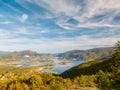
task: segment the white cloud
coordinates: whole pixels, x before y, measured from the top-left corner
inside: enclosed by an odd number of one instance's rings
[[[33,0],[33,2],[45,8],[51,12],[55,14],[53,16],[57,17],[56,16],[56,15],[58,16],[57,19],[56,24],[63,28],[68,30],[72,30],[77,28],[86,27],[115,27],[119,28],[120,26],[118,25],[113,25],[112,22],[113,18],[117,15],[119,15],[120,11],[120,4],[119,6],[120,1],[118,0],[108,0],[110,1],[106,0],[87,0],[81,1],[83,0],[77,1],[79,0],[74,1],[68,0],[58,0],[60,1],[52,0]],[[97,15],[106,15],[106,17],[103,17],[103,19],[94,23],[89,20],[91,18]],[[68,19],[72,18],[78,21],[79,22],[80,22],[78,26],[74,27],[76,26],[68,25],[67,20],[70,20]],[[84,2],[87,4],[82,4]],[[62,15],[62,19],[61,17]],[[66,17],[63,17],[64,16]],[[70,18],[67,18],[68,17]]]
[[[56,18],[55,21],[56,24],[64,29],[70,30],[74,30],[78,28],[85,27],[102,27],[103,24],[103,27],[119,27],[119,23],[118,25],[114,25],[113,22],[112,23],[114,17],[120,14],[120,4],[119,6],[120,0],[88,0],[57,0],[59,1],[53,0],[23,0],[23,2],[19,1],[21,0],[15,0],[19,3],[24,7],[28,9],[29,10],[34,13],[36,19],[37,18],[43,18],[47,19]],[[34,4],[36,4],[48,10],[50,12],[46,12],[45,15],[41,15],[30,8],[24,3],[28,3],[27,2]],[[94,22],[90,21],[90,19],[98,15],[105,15],[105,17],[104,17],[99,21]],[[78,26],[72,25],[68,25],[69,23],[67,21],[72,18],[79,22],[79,24]],[[25,22],[28,17],[26,15],[22,15],[25,17],[20,21]]]
[[[120,28],[120,25],[116,25],[108,24],[102,23],[104,24],[98,23],[85,23],[87,24],[82,24],[84,25],[80,24],[79,23],[78,27],[105,27],[116,28]]]
[[[9,37],[10,33],[7,31],[3,29],[0,29],[0,39],[1,39]]]
[[[3,21],[5,22],[0,22],[0,24],[5,24],[5,25],[13,23],[10,21]]]
[[[30,25],[32,26],[28,26],[24,27],[26,26],[16,27],[15,28],[13,33],[17,35],[21,34],[28,35],[35,35],[39,34],[40,35],[41,34],[50,33],[50,30],[49,29],[45,29],[41,26],[39,24],[35,26]]]
[[[106,12],[110,10],[119,10],[120,12],[120,4],[119,6],[120,0],[108,0],[110,1],[106,0],[88,0],[87,10],[85,14],[84,15],[84,16],[89,17],[91,17],[97,14],[100,14]],[[114,13],[113,12],[113,14],[114,14]]]
[[[23,27],[17,28],[16,27],[16,32],[13,33],[20,34],[30,34],[32,33],[28,30],[26,29],[28,28]]]
[[[77,30],[81,28],[97,28],[102,27],[115,28],[120,28],[120,25],[116,25],[105,23],[90,23],[92,22],[84,23],[76,25],[64,22],[57,22],[57,25],[65,29],[66,30]]]
[[[47,30],[42,30],[39,32],[43,34],[44,33],[49,33],[51,31]]]
[[[100,21],[97,21],[96,24],[98,23],[99,25],[99,22],[103,23],[108,24],[112,23],[113,18],[118,15],[120,14],[120,4],[119,6],[120,0],[108,0],[110,1],[106,0],[88,0],[87,4],[85,8],[86,8],[82,15],[80,16],[78,15],[73,17],[75,18],[75,19],[81,22],[85,22],[83,23],[89,22],[89,18],[93,18],[95,16],[99,15],[103,15],[107,16],[105,17]]]
[[[105,34],[109,34],[107,36],[103,38],[101,32],[99,35],[96,33],[92,33],[92,35],[84,36],[83,32],[82,36],[78,36],[79,32],[76,36],[77,37],[66,38],[62,37],[54,38],[48,38],[44,36],[45,33],[49,33],[51,35],[50,33],[55,32],[61,36],[65,36],[64,35],[65,32],[66,36],[70,34],[66,31],[62,30],[64,31],[59,32],[59,30],[51,29],[52,30],[47,30],[45,26],[43,28],[42,23],[36,24],[36,20],[39,18],[46,19],[53,19],[50,21],[54,21],[56,24],[64,29],[71,30],[75,30],[86,27],[87,28],[96,28],[100,27],[117,28],[117,31],[120,27],[120,26],[119,24],[113,24],[112,21],[115,16],[119,15],[120,11],[120,0],[58,0],[22,0],[24,1],[18,0],[14,0],[19,2],[22,7],[31,12],[33,16],[32,18],[33,22],[30,22],[29,26],[23,27],[25,26],[19,25],[15,25],[13,33],[7,33],[9,32],[3,29],[0,29],[0,50],[10,51],[19,50],[23,50],[28,49],[35,50],[41,52],[53,52],[62,52],[73,49],[87,49],[97,47],[109,46],[113,46],[119,39],[120,41],[119,31],[117,35],[116,33],[112,36],[111,32],[112,33],[116,32],[115,30],[111,29],[111,31],[107,30],[106,30]],[[46,9],[43,16],[42,17],[41,11],[36,12],[36,10],[32,9],[32,4],[36,4],[35,3]],[[20,22],[24,23],[25,22],[29,19],[29,15],[25,13],[18,17],[17,18]],[[102,18],[102,20],[94,22],[93,20],[94,16],[98,16],[96,15],[104,15],[106,16]],[[75,19],[79,23],[77,25],[67,22],[71,19]],[[23,13],[22,11],[18,10],[15,7],[9,6],[10,8],[18,13]],[[30,34],[27,36],[31,36],[28,38],[22,38],[21,34]],[[32,37],[36,35],[41,35],[38,37],[34,37],[38,39],[33,39]],[[4,24],[10,24],[10,22],[5,21],[7,22],[1,22]],[[30,8],[28,4],[27,5],[27,1],[30,3],[32,3]],[[100,36],[100,38],[92,38],[96,36],[93,35]],[[80,4],[84,1],[87,4]],[[47,28],[51,28],[53,26],[51,26]],[[25,37],[28,35],[22,35]],[[12,37],[10,38],[5,38],[7,37]],[[46,38],[42,38],[42,36],[44,37]],[[86,32],[87,30],[89,34],[89,32],[87,29]],[[14,15],[13,18],[15,18]],[[33,25],[37,24],[36,25],[36,26]],[[12,24],[11,27],[13,27]]]
[[[25,22],[29,17],[28,15],[24,13],[19,19],[21,22]]]
[[[74,38],[65,38],[63,37],[51,39],[43,38],[35,39],[25,38],[21,38],[7,39],[3,39],[1,40],[0,38],[0,42],[2,43],[0,46],[0,50],[8,51],[11,50],[11,51],[20,50],[30,49],[38,52],[45,53],[54,53],[63,52],[68,50],[77,49],[88,49],[98,47],[114,46],[117,41],[120,40],[118,37],[114,37],[100,38],[94,38],[87,36],[78,36]]]
[[[47,9],[56,14],[61,14],[59,13],[71,16],[75,15],[80,9],[80,6],[71,4],[72,3],[68,3],[67,0],[61,0],[55,1],[57,0],[34,0],[35,3]]]

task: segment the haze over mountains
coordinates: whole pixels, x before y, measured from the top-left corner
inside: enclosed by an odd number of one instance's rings
[[[97,48],[86,50],[73,50],[61,53],[52,54],[38,53],[30,50],[26,50],[17,52],[2,52],[1,50],[0,55],[0,56],[6,58],[4,57],[8,58],[6,57],[13,58],[54,58],[56,57],[60,59],[66,59],[70,60],[68,59],[83,60],[92,60],[101,59],[105,59],[109,57],[114,51],[115,48],[113,47],[107,47],[105,48]]]
[[[0,51],[0,56],[2,56],[8,54],[10,52],[6,52]]]
[[[97,48],[86,50],[75,50],[69,51],[62,53],[58,54],[58,57],[65,58],[69,58],[67,59],[74,58],[78,60],[92,60],[101,59],[105,59],[109,57],[114,51],[115,48],[113,47],[107,47],[105,48]]]
[[[9,52],[8,53],[2,52],[0,53],[2,58],[10,58],[8,59],[17,58],[15,59],[26,58],[26,59],[29,58],[27,59],[32,58],[50,58],[54,57],[50,54],[46,54],[42,53],[42,54],[29,50],[23,50],[25,51],[21,51]]]

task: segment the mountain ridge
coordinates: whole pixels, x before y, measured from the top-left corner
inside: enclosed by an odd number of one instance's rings
[[[87,50],[72,50],[61,53],[52,54],[48,53],[49,54],[45,53],[38,53],[34,51],[30,50],[17,51],[6,53],[4,52],[0,53],[0,57],[7,57],[7,55],[10,59],[10,57],[19,58],[26,58],[24,57],[28,58],[30,57],[33,58],[37,57],[41,58],[45,58],[50,57],[48,58],[58,57],[58,59],[65,59],[70,60],[68,59],[72,60],[71,59],[80,60],[84,60],[88,61],[93,60],[103,59],[101,60],[105,59],[109,58],[109,57],[114,51],[115,47],[105,47],[101,48],[95,48]]]
[[[87,60],[87,61],[91,60],[100,59],[104,59],[109,58],[110,55],[113,54],[113,53],[115,49],[115,47],[104,47],[102,48],[95,48],[87,50],[73,50],[62,53],[59,53],[57,56],[60,58],[65,58],[69,59],[73,58],[79,60]]]

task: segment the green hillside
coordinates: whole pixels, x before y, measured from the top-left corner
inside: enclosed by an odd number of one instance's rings
[[[114,58],[116,54],[117,53],[115,53],[111,56],[112,57],[107,60],[99,60],[91,61],[84,63],[83,63],[68,70],[62,73],[61,75],[66,78],[69,77],[69,78],[73,78],[77,76],[84,75],[89,75],[96,74],[99,70],[103,70],[105,72],[112,72],[113,68],[117,65],[118,67],[120,63],[120,59],[116,59]]]
[[[96,82],[99,86],[98,87],[103,89],[101,90],[108,90],[109,87],[109,90],[113,89],[111,88],[117,88],[114,90],[120,90],[120,42],[118,42],[117,47],[117,49],[116,49],[114,54],[107,60],[103,61],[92,61],[81,64],[70,69],[62,73],[61,76],[64,78],[68,78],[75,79],[76,77],[87,76],[92,76],[94,75]]]

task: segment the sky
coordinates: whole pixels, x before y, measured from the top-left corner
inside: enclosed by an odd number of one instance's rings
[[[0,51],[14,51],[31,50],[36,51],[42,53],[56,53],[63,52],[76,49],[83,50],[94,48],[103,47],[110,47],[114,46],[117,41],[120,40],[120,0],[0,0]]]

